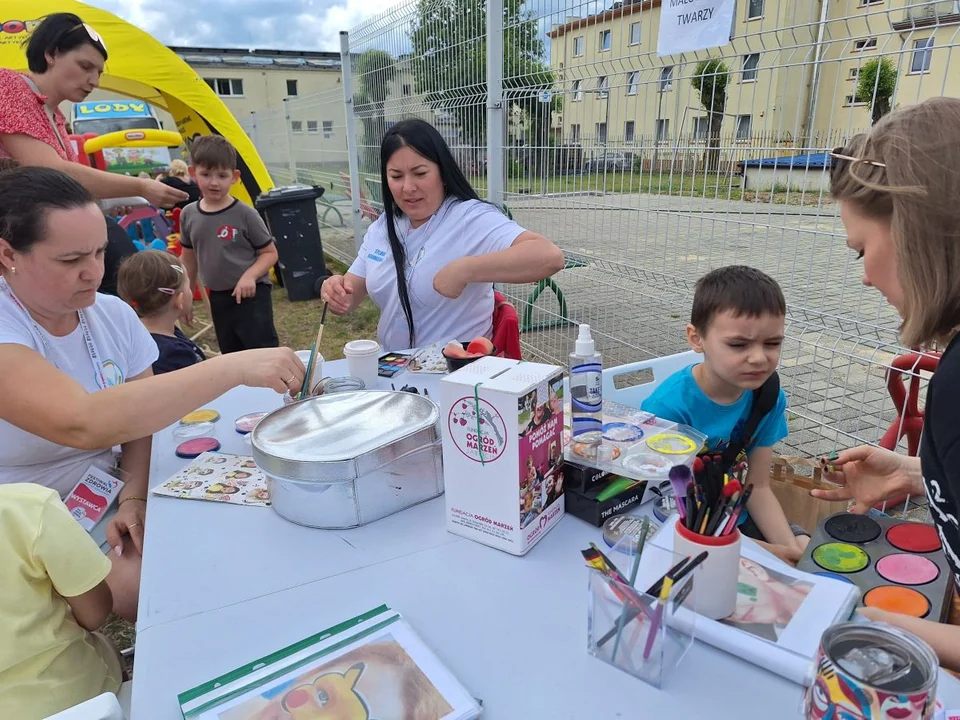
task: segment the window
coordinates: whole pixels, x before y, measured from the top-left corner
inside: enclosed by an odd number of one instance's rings
[[[303,122],[300,120],[291,120],[291,126],[292,132],[299,134],[303,132]]]
[[[321,122],[322,124],[323,135],[324,139],[329,139],[333,137],[333,121],[325,120]]]
[[[854,51],[859,52],[877,48],[877,38],[874,37],[855,41],[854,46]]]
[[[747,18],[749,20],[762,18],[764,11],[764,0],[749,0]]]
[[[298,80],[294,79],[287,79],[286,82],[286,94],[288,97],[297,96],[298,94]]]
[[[583,36],[579,36],[574,38],[574,48],[573,53],[574,57],[579,57],[584,55],[584,49],[585,45]]]
[[[744,56],[743,61],[742,82],[754,82],[757,80],[758,68],[760,57],[760,53],[752,53]]]
[[[598,96],[601,100],[608,97],[608,78],[605,76],[601,76],[598,80],[597,86],[598,90]]]
[[[402,87],[402,95],[405,96],[411,96],[412,92],[411,85],[409,84],[403,84]]]
[[[881,4],[885,0],[860,0],[860,6],[862,7],[872,5]]]
[[[851,106],[866,105],[866,102],[858,101],[856,100],[855,95],[852,94],[845,96],[844,103],[845,106]]]
[[[629,45],[641,45],[641,22],[634,22],[630,24],[630,36]]]
[[[314,120],[307,120],[307,134],[317,134],[319,131],[319,125],[318,121]]]
[[[639,77],[639,71],[635,71],[628,74],[627,79],[627,95],[637,95],[638,91]]]
[[[600,48],[601,52],[611,50],[612,44],[612,34],[610,30],[604,30],[599,32],[600,38]]]
[[[607,125],[604,121],[596,124],[596,135],[598,142],[605,144],[607,141]]]
[[[658,119],[656,122],[656,142],[665,142],[669,136],[669,119]]]
[[[932,50],[934,43],[934,37],[914,41],[913,46],[913,52],[910,73],[925,73],[930,71],[932,55]]]
[[[664,66],[661,70],[659,82],[659,92],[665,92],[671,90],[673,85],[673,76],[674,66]]]
[[[572,87],[573,93],[573,101],[576,102],[583,100],[582,81],[580,80],[575,80]]]
[[[204,78],[205,82],[221,97],[230,97],[243,96],[243,83],[242,79]]]
[[[737,141],[745,141],[750,140],[751,136],[752,119],[752,115],[739,115],[736,119],[736,123],[735,136]]]
[[[624,128],[624,142],[631,143],[635,141],[635,121],[626,121]]]
[[[709,131],[709,117],[704,116],[694,118],[693,136],[695,141],[703,141],[707,139]]]
[[[848,73],[848,80],[857,80],[859,73],[859,67],[851,68]]]
[[[575,144],[580,142],[580,134],[581,128],[580,124],[571,124],[571,142]]]

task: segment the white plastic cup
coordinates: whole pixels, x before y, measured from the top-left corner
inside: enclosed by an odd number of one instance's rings
[[[367,389],[375,389],[378,384],[378,363],[381,352],[379,344],[372,340],[356,340],[347,343],[344,347],[344,355],[347,359],[349,375],[360,378],[364,383]]]
[[[316,385],[323,377],[323,369],[324,359],[321,353],[317,352],[314,362],[314,371],[312,377],[311,384]],[[310,360],[311,350],[296,351],[297,356],[310,374],[307,366]]]
[[[701,563],[697,581],[699,588],[696,606],[697,613],[711,619],[718,620],[729,617],[736,610],[739,578],[741,536],[738,528],[726,536],[716,537],[699,535],[688,529],[679,520],[675,525],[674,551],[677,555],[695,557],[705,550],[709,556]]]

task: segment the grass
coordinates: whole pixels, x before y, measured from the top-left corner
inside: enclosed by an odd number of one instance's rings
[[[281,344],[297,350],[310,349],[315,340],[322,310],[322,303],[319,299],[294,303],[288,300],[285,289],[275,286],[272,295],[275,324]],[[375,339],[380,310],[367,298],[350,316],[338,317],[328,313],[320,351],[326,361],[343,358],[343,345],[351,340],[366,338]],[[134,626],[115,615],[111,615],[101,630],[121,651],[133,646],[136,634]],[[219,351],[212,327],[197,340],[205,350]],[[195,306],[194,332],[209,321],[202,304],[198,302]],[[328,267],[333,273],[344,273],[345,267],[328,258]]]

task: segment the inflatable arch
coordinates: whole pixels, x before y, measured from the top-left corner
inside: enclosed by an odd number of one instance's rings
[[[208,85],[178,56],[150,35],[110,13],[74,0],[3,0],[0,4],[0,67],[19,70],[26,70],[25,50],[21,45],[44,16],[57,12],[71,12],[78,15],[101,35],[109,54],[101,84],[102,89],[145,101],[170,113],[175,120],[181,136],[188,141],[197,135],[218,134],[228,139],[237,149],[241,181],[233,190],[233,195],[250,204],[263,191],[274,185],[255,147],[229,110]]]

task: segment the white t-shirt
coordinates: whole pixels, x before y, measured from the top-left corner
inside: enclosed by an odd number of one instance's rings
[[[96,451],[79,450],[55,444],[0,419],[0,483],[25,482],[40,484],[55,490],[65,497],[90,465],[95,463],[107,469],[114,463],[111,449]],[[99,358],[104,377],[109,386],[117,385],[146,371],[158,357],[158,346],[132,309],[118,298],[97,293],[95,304],[83,311]],[[66,337],[55,337],[31,321],[4,290],[0,287],[0,344],[19,344],[31,348],[79,383],[91,393],[101,389],[80,325]],[[43,333],[46,346],[38,333]]]
[[[407,261],[406,276],[416,335],[414,345],[421,347],[434,342],[454,340],[469,341],[479,336],[491,337],[494,305],[493,285],[489,283],[469,284],[458,299],[445,298],[434,289],[433,281],[437,272],[457,258],[483,255],[508,249],[525,230],[492,205],[479,201],[448,198],[429,222],[413,230],[406,215],[395,218],[398,237],[404,246]],[[377,339],[385,350],[398,350],[410,347],[408,326],[400,303],[395,265],[390,247],[385,217],[381,215],[368,229],[358,255],[348,271],[365,279],[368,294],[381,311]]]

